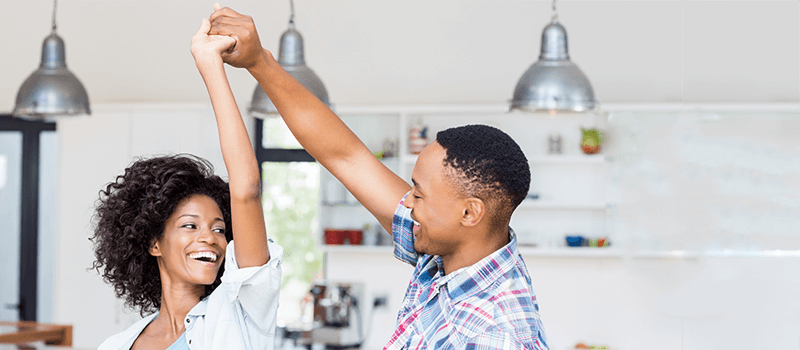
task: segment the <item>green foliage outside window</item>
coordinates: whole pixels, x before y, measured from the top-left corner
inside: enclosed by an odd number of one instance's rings
[[[298,162],[284,163],[264,162],[262,166],[263,182],[262,199],[268,235],[284,248],[284,257],[282,286],[286,286],[293,281],[309,286],[322,267],[322,252],[317,249],[313,233],[317,231],[316,225],[317,221],[320,170],[317,163]]]

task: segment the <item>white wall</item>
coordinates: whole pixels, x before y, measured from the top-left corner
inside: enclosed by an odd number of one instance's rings
[[[296,24],[306,41],[306,60],[324,81],[334,104],[501,103],[510,99],[517,80],[538,55],[541,31],[550,18],[550,1],[502,0],[298,0]],[[571,58],[586,72],[601,102],[629,101],[795,101],[800,99],[800,3],[793,1],[611,1],[559,1],[559,15],[568,32]],[[188,43],[201,17],[209,15],[213,1],[65,1],[58,3],[58,31],[65,40],[68,66],[84,82],[93,103],[144,102],[205,102],[206,94],[188,51]],[[9,33],[0,41],[5,48],[0,55],[0,111],[11,111],[19,85],[38,66],[42,41],[49,32],[52,1],[7,1],[0,2],[6,15],[0,23],[0,32]],[[278,37],[287,28],[288,0],[256,1],[230,0],[222,4],[254,16],[265,47],[277,52]],[[248,102],[256,82],[243,71],[230,72],[234,90],[241,101]]]

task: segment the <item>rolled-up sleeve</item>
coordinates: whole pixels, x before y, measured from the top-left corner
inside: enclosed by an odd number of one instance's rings
[[[271,331],[276,325],[277,310],[281,283],[281,268],[283,256],[283,248],[270,239],[268,244],[270,256],[270,260],[265,265],[243,268],[239,268],[235,258],[234,241],[229,242],[226,253],[225,270],[222,279],[222,288],[225,288],[231,302],[238,300],[247,316],[260,328],[265,331]]]
[[[413,221],[410,216],[411,210],[403,205],[410,191],[403,196],[396,209],[393,217],[392,228],[392,233],[394,244],[394,254],[396,258],[413,266],[416,266],[419,255],[414,249]]]

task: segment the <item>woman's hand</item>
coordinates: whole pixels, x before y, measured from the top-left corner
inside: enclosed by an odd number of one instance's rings
[[[229,36],[235,38],[236,42],[235,47],[228,51],[222,53],[222,57],[225,63],[238,68],[244,68],[249,70],[253,68],[264,61],[265,57],[272,58],[271,54],[261,46],[260,39],[253,20],[250,16],[241,14],[227,7],[223,8],[219,4],[215,4],[215,11],[210,15],[211,28],[208,34]]]
[[[201,69],[208,64],[222,63],[222,53],[233,48],[237,40],[230,36],[216,35],[208,35],[210,28],[210,23],[207,18],[203,18],[200,28],[196,34],[192,37],[191,44],[191,52],[199,69]]]

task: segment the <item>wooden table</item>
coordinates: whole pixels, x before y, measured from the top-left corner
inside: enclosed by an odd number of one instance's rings
[[[72,346],[72,325],[63,325],[45,324],[28,321],[9,322],[5,321],[0,321],[0,344],[24,344],[38,342],[43,342],[49,345]]]

